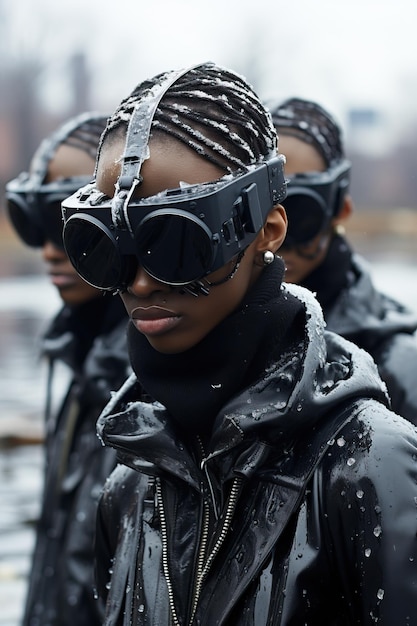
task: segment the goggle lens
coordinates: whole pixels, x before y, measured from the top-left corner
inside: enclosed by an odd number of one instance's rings
[[[61,210],[61,201],[55,201],[43,204],[45,205],[34,209],[20,197],[7,198],[7,207],[10,220],[16,232],[25,244],[31,247],[42,247],[46,241],[50,241],[59,248],[63,249],[62,230],[63,226]]]
[[[210,232],[203,223],[182,214],[162,213],[164,214],[149,214],[142,222],[137,229],[134,237],[139,261],[142,266],[153,277],[165,283],[173,285],[183,285],[201,278],[210,270],[213,260],[213,246]]]
[[[327,222],[327,216],[321,204],[312,196],[305,194],[295,194],[287,197],[283,203],[283,205],[286,210],[288,221],[287,235],[284,242],[284,246],[308,244],[323,230]]]
[[[102,223],[91,217],[87,220],[81,220],[76,217],[68,222],[65,226],[64,235],[64,241],[67,254],[71,262],[82,278],[95,287],[108,290],[116,289],[124,284],[123,260],[119,252],[115,241],[110,232]]]
[[[25,244],[31,247],[41,247],[44,242],[44,235],[43,231],[37,223],[34,220],[30,219],[28,214],[19,203],[9,199],[7,203],[8,214],[11,222],[16,232]]]

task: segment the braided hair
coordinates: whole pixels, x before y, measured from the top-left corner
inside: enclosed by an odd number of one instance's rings
[[[327,168],[343,160],[345,156],[343,146],[341,129],[335,120],[328,112],[315,102],[298,98],[291,98],[270,108],[273,121],[279,135],[288,135],[296,137],[305,142],[312,144],[323,158]]]
[[[41,142],[32,159],[31,168],[32,176],[38,180],[40,184],[44,183],[47,176],[49,164],[58,149],[61,145],[65,145],[74,147],[86,153],[95,161],[100,138],[106,126],[107,121],[107,117],[101,114],[92,112],[86,112],[69,119],[51,134]]]
[[[229,173],[239,170],[275,155],[277,150],[277,135],[270,115],[253,90],[243,77],[212,63],[206,63],[190,69],[167,89],[157,107],[151,125],[152,136],[163,135],[175,138],[212,163]],[[108,139],[122,129],[125,131],[137,103],[167,77],[168,73],[163,73],[141,83],[121,103],[109,120],[101,141],[98,153],[99,158],[102,145]]]
[[[97,149],[101,135],[105,128],[107,121],[107,117],[103,116],[91,115],[90,117],[86,118],[67,135],[62,144],[74,147],[83,151],[96,160]]]

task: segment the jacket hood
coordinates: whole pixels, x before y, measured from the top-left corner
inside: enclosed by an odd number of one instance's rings
[[[417,330],[417,315],[406,307],[388,296],[376,290],[371,278],[371,273],[369,265],[361,256],[354,254],[352,258],[351,272],[353,277],[348,287],[343,290],[328,312],[326,319],[328,329],[335,330],[343,336],[349,338],[370,350],[382,340],[401,332],[412,334]]]
[[[305,334],[301,342],[277,357],[276,361],[257,382],[230,399],[217,416],[203,463],[216,463],[224,480],[237,473],[247,475],[258,469],[272,452],[284,454],[294,442],[316,427],[328,415],[359,398],[374,398],[388,405],[385,385],[379,377],[376,366],[369,355],[352,343],[324,329],[323,316],[318,302],[308,290],[295,285],[286,285],[282,288],[302,303],[305,313]],[[138,384],[135,376],[131,376],[126,383],[112,399],[98,420],[98,433],[105,444],[116,448],[121,461],[129,466],[151,474],[172,473],[196,486],[199,484],[199,469],[176,431],[165,408],[157,403],[137,402]],[[184,381],[184,394],[188,384]]]

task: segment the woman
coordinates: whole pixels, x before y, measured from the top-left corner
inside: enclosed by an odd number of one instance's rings
[[[281,252],[286,265],[285,280],[308,288],[314,292],[322,307],[328,329],[338,333],[369,352],[377,364],[380,376],[387,385],[393,410],[417,424],[417,343],[415,333],[417,326],[417,315],[398,302],[377,290],[373,283],[370,269],[364,259],[353,251],[344,234],[344,225],[352,213],[353,203],[349,191],[350,164],[345,156],[340,127],[329,113],[316,103],[298,98],[292,98],[270,109],[280,140],[280,146],[286,156],[285,172],[289,176],[288,195],[285,205],[289,219],[289,230]]]
[[[387,410],[385,392],[371,357],[351,343],[324,330],[320,307],[307,289],[283,285],[284,264],[275,254],[286,236],[286,215],[280,203],[285,197],[283,158],[277,155],[276,135],[271,118],[244,78],[210,62],[177,72],[168,72],[140,84],[113,114],[102,137],[94,181],[63,202],[65,246],[74,266],[92,285],[119,292],[130,317],[128,347],[134,373],[106,407],[97,425],[102,442],[116,449],[120,463],[107,482],[99,509],[96,551],[99,596],[106,601],[105,625],[174,625],[405,624],[417,620],[416,527],[417,433],[411,424]],[[140,398],[142,385],[156,401],[145,405]]]
[[[101,606],[94,597],[93,574],[93,538],[98,497],[105,480],[115,465],[115,452],[109,448],[103,448],[97,438],[95,425],[98,416],[110,397],[111,391],[119,387],[130,371],[126,349],[126,312],[120,301],[87,284],[75,271],[63,249],[61,201],[93,177],[96,151],[107,118],[97,113],[86,113],[68,120],[42,142],[32,159],[30,173],[23,173],[6,186],[8,212],[17,233],[28,246],[41,249],[51,282],[58,289],[63,305],[43,337],[42,353],[49,367],[45,424],[45,452],[46,460],[43,495],[22,626],[92,626],[102,624]]]

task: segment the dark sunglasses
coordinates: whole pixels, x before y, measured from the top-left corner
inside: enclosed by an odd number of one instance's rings
[[[349,161],[345,160],[323,172],[309,172],[290,176],[287,181],[287,195],[283,203],[288,219],[287,234],[283,246],[288,248],[307,245],[321,233],[327,229],[333,217],[337,216],[341,209],[349,186],[349,180],[351,165]]]
[[[55,245],[63,249],[62,231],[63,225],[61,206],[63,200],[91,180],[91,176],[82,176],[69,178],[46,184],[35,184],[31,176],[26,172],[6,184],[6,208],[11,222],[16,232],[26,245],[33,247],[42,247],[46,241],[50,241]]]
[[[252,242],[263,225],[269,211],[285,197],[286,187],[283,169],[283,156],[279,155],[243,173],[227,176],[216,182],[188,186],[164,191],[158,195],[142,199],[131,199],[123,189],[110,199],[96,189],[93,182],[62,202],[64,222],[63,240],[66,252],[71,262],[82,278],[95,287],[111,291],[125,288],[134,277],[138,264],[157,280],[171,286],[184,286],[199,280],[227,264]]]

